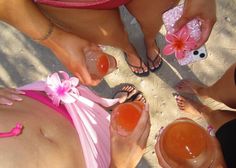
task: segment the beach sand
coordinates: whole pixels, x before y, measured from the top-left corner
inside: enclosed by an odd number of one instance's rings
[[[190,117],[204,126],[207,124],[201,118],[180,112],[176,106],[175,99],[172,95],[175,91],[173,88],[181,79],[189,79],[200,82],[206,85],[210,85],[220,78],[227,68],[236,61],[236,19],[235,15],[236,7],[236,0],[217,0],[217,22],[214,27],[210,37],[206,45],[208,55],[207,59],[185,66],[180,66],[173,56],[163,56],[164,61],[162,67],[156,72],[151,74],[147,77],[137,77],[131,72],[125,61],[121,50],[111,47],[106,47],[104,51],[117,57],[119,69],[109,75],[97,86],[93,88],[99,95],[111,98],[115,91],[125,83],[133,83],[137,88],[143,92],[150,106],[150,113],[152,126],[147,148],[143,158],[138,167],[143,168],[155,167],[159,168],[154,149],[157,134],[159,129],[179,117]],[[1,22],[0,27],[0,85],[7,87],[16,87],[38,80],[44,79],[49,73],[61,70],[66,70],[58,61],[48,49],[34,42],[24,35],[12,27]],[[146,54],[145,47],[143,43],[143,37],[138,24],[134,18],[123,8],[121,8],[122,16],[131,40],[141,56],[145,60]],[[164,36],[165,30],[163,26],[156,38],[161,50],[165,44]],[[214,108],[225,108],[223,105],[210,99],[205,100],[199,100]],[[197,99],[194,96],[188,95],[191,98]]]

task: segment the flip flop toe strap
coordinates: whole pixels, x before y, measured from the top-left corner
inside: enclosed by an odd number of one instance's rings
[[[157,59],[160,59],[158,66],[161,64],[162,60],[160,53],[159,52],[153,60],[149,57],[148,58],[149,62],[151,62],[152,66],[155,67],[155,61],[156,63]]]
[[[143,61],[141,59],[140,57],[137,58],[139,59],[140,62],[140,65],[139,66],[133,65],[129,63],[128,58],[127,58],[127,54],[125,54],[125,59],[127,63],[131,67],[139,69],[141,68],[144,73],[145,71],[144,67],[142,66]],[[139,72],[135,72],[135,73],[138,73],[139,74]],[[134,71],[133,71],[134,72]],[[142,72],[141,73],[142,73]]]

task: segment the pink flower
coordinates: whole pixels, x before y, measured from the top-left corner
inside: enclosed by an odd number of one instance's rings
[[[78,79],[74,77],[70,78],[69,77],[65,72],[61,71],[60,74],[63,75],[64,79],[61,79],[58,73],[55,73],[49,76],[48,77],[46,83],[47,83],[47,87],[46,91],[49,97],[52,99],[53,103],[54,104],[58,106],[61,100],[64,103],[72,103],[76,101],[75,96],[79,94],[77,89],[76,86],[78,85],[79,81]]]
[[[184,58],[185,54],[184,55],[185,51],[188,51],[193,49],[196,43],[195,41],[190,35],[188,31],[187,27],[183,27],[180,31],[175,34],[167,34],[165,37],[166,40],[168,44],[164,47],[163,52],[166,55],[170,55],[174,53],[177,59],[181,59]]]

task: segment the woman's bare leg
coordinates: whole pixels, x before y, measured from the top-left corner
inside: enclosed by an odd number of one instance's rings
[[[194,93],[200,96],[205,97],[209,97],[214,99],[218,101],[223,103],[232,108],[236,108],[236,92],[235,75],[236,63],[235,63],[226,71],[222,77],[211,86],[207,87],[207,86],[200,85],[194,82],[185,80],[185,81],[180,82],[177,86],[177,90],[185,92]]]
[[[124,28],[122,21],[121,21],[118,9],[106,10],[77,9],[72,9],[60,8],[52,7],[44,5],[39,5],[44,14],[48,16],[52,21],[61,27],[65,30],[73,33],[77,35],[82,38],[94,43],[99,44],[108,45],[120,48],[127,53],[128,58],[128,62],[136,66],[140,67],[140,60],[138,59],[138,55],[136,51],[129,41],[128,36]],[[132,71],[142,72],[142,68],[132,68]],[[142,63],[142,67],[144,67],[144,70],[147,71],[147,67]]]
[[[213,110],[210,108],[200,103],[196,102],[192,100],[187,99],[181,96],[177,96],[176,99],[177,104],[180,110],[193,114],[200,115],[206,120],[209,125],[213,126],[214,129],[217,130],[224,124],[234,119],[236,119],[236,113],[232,111],[224,110]]]
[[[223,103],[232,108],[236,108],[236,90],[235,77],[234,75],[236,67],[236,64],[235,64],[230,67],[218,81],[211,86],[204,88],[201,90],[199,90],[200,94],[205,95]]]
[[[236,119],[236,113],[231,111],[223,110],[213,110],[206,106],[202,104],[185,98],[181,96],[177,96],[176,99],[177,104],[180,110],[190,113],[200,115],[207,121],[207,123],[213,127],[216,133],[216,138],[212,138],[214,139],[214,146],[216,154],[215,162],[213,167],[226,167],[225,161],[226,157],[228,161],[232,160],[232,157],[227,152],[227,150],[230,150],[235,149],[234,144],[235,143],[231,144],[230,149],[226,149],[230,146],[226,143],[232,143],[232,140],[231,142],[227,142],[227,140],[222,140],[222,136],[226,139],[230,138],[230,139],[234,138],[231,134],[227,133],[221,131],[217,132],[222,126],[232,120]],[[220,143],[222,145],[219,145],[219,141]],[[219,133],[221,132],[221,136]]]
[[[152,60],[154,60],[157,56],[160,51],[155,41],[156,36],[160,29],[163,23],[162,20],[162,14],[167,10],[176,5],[180,1],[178,0],[147,0],[133,0],[126,4],[127,8],[137,20],[139,23],[144,34],[144,38],[147,50],[147,56]],[[154,66],[157,67],[162,59],[159,58],[154,61]],[[150,68],[153,67],[153,66],[149,60]]]

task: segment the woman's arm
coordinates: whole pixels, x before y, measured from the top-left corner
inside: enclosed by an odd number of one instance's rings
[[[99,47],[73,34],[64,31],[58,27],[54,25],[43,15],[35,4],[30,0],[0,0],[0,19],[5,22],[13,26],[25,34],[32,38],[33,40],[39,40],[40,43],[51,49],[52,51],[57,57],[73,74],[79,78],[81,82],[87,85],[95,85],[99,83],[101,79],[92,79],[87,69],[85,62],[85,56],[84,49],[100,49]],[[42,39],[49,34],[50,34],[46,39]]]
[[[50,21],[43,15],[35,4],[30,0],[22,0],[18,1],[14,0],[1,0],[0,5],[0,19],[5,22],[13,26],[33,39],[39,39],[45,35],[48,31],[50,27]]]

